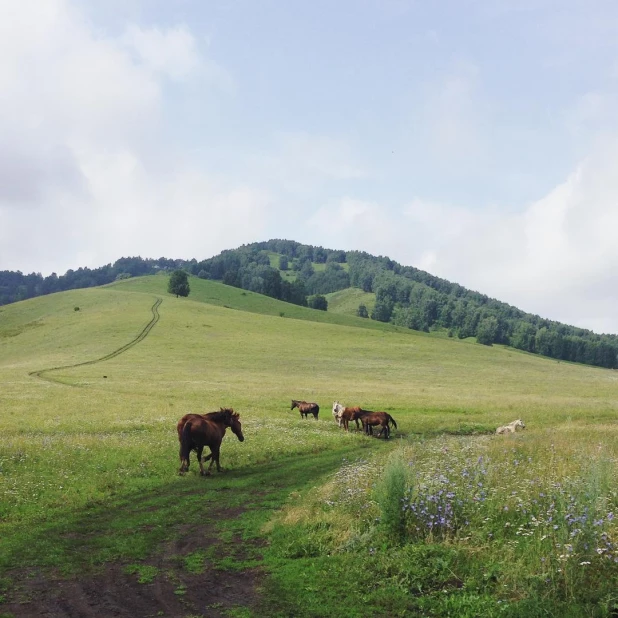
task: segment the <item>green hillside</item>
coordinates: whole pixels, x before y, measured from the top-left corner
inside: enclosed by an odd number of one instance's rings
[[[127,279],[105,287],[53,294],[0,307],[0,576],[0,614],[17,616],[55,609],[53,594],[64,594],[75,582],[103,576],[109,595],[122,607],[136,598],[153,598],[146,614],[208,615],[200,595],[199,574],[215,568],[228,577],[262,573],[251,595],[222,607],[233,616],[329,616],[456,615],[460,616],[529,615],[608,615],[614,571],[617,498],[612,484],[618,459],[618,379],[614,371],[557,361],[499,346],[490,347],[426,334],[340,313],[314,311],[204,279],[192,278],[188,299],[166,294],[167,276]],[[241,444],[228,432],[220,459],[227,472],[200,479],[194,457],[189,474],[179,478],[176,422],[184,413],[210,411],[229,405],[240,413],[246,440]],[[475,486],[449,487],[449,495],[461,495],[459,526],[444,534],[421,535],[410,515],[400,515],[402,500],[421,500],[433,483],[451,483],[473,475]],[[333,401],[389,412],[398,422],[390,442],[340,430],[330,414]],[[589,536],[579,544],[569,539],[572,504],[602,525],[578,526]],[[290,407],[291,398],[319,402],[320,420],[303,420]],[[513,436],[492,436],[496,426],[522,417],[528,429]],[[381,585],[358,594],[357,578],[368,569],[380,575]],[[572,543],[573,567],[565,586],[564,543]],[[330,300],[339,309],[358,301],[347,291]],[[144,586],[170,591],[167,605]],[[557,510],[548,521],[549,494]],[[539,578],[553,582],[537,589]],[[91,610],[105,616],[105,605]]]
[[[190,277],[191,292],[189,298],[191,300],[248,312],[304,320],[372,329],[390,332],[410,333],[409,329],[405,329],[388,324],[359,318],[348,312],[325,312],[311,309],[288,303],[259,294],[223,284],[219,282]],[[116,290],[167,295],[167,286],[168,276],[149,276],[123,280],[106,286]]]
[[[364,292],[358,288],[347,288],[347,289],[327,294],[326,296],[328,303],[328,311],[347,315],[356,316],[359,305],[364,304],[370,315],[375,303],[375,293]]]

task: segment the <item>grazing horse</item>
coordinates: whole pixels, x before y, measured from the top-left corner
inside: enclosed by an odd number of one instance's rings
[[[346,407],[336,401],[333,404],[333,415],[341,428],[343,426],[347,432],[349,429],[349,421],[355,421],[357,429],[359,428],[359,421],[364,414],[370,413],[370,411],[364,410],[358,406],[354,407]]]
[[[189,459],[191,450],[196,450],[201,476],[209,475],[212,465],[216,463],[217,471],[221,472],[219,460],[220,446],[228,426],[241,442],[244,441],[239,415],[230,408],[221,408],[220,411],[203,414],[188,414],[182,417],[178,423],[177,428],[180,445],[180,459],[181,465],[178,473],[182,475],[189,469]],[[202,459],[203,450],[206,445],[210,448],[210,454]],[[208,471],[204,471],[203,462],[211,460]]]
[[[291,400],[291,410],[293,410],[296,406],[300,412],[301,418],[308,418],[308,414],[312,414],[315,419],[318,419],[319,410],[319,406],[317,403],[313,403],[304,401]]]
[[[393,417],[389,414],[385,412],[380,411],[378,412],[373,412],[363,415],[361,419],[364,431],[369,435],[373,435],[373,426],[380,425],[382,428],[378,434],[378,438],[383,434],[385,439],[388,439],[390,435],[390,429],[389,425],[392,424],[395,429],[397,425]]]
[[[520,429],[525,429],[525,423],[520,419],[518,419],[504,426],[498,427],[495,434],[503,434],[514,433]]]

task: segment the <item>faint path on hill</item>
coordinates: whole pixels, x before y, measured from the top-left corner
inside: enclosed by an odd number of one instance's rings
[[[29,372],[29,375],[45,380],[68,386],[75,386],[77,385],[68,384],[49,376],[43,375],[49,372],[59,370],[66,369],[95,364],[101,362],[111,359],[125,352],[145,339],[152,329],[157,323],[160,317],[158,309],[162,302],[162,298],[157,297],[155,302],[151,308],[151,311],[153,316],[151,320],[133,340],[112,352],[104,356],[97,359],[68,365],[55,367]]]

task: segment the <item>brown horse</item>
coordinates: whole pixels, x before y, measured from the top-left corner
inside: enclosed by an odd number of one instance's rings
[[[300,412],[301,418],[308,418],[308,414],[312,414],[317,421],[319,412],[319,407],[317,403],[314,403],[302,401],[292,400],[290,409],[293,410],[296,406]]]
[[[182,475],[189,469],[189,459],[191,450],[195,450],[200,468],[200,474],[204,476],[209,474],[213,464],[216,464],[217,470],[221,472],[219,460],[220,446],[227,428],[231,428],[232,432],[237,436],[239,441],[244,441],[239,415],[233,409],[221,408],[220,411],[203,414],[188,414],[182,417],[177,425],[177,429],[180,445],[180,459],[181,465],[178,473]],[[202,459],[203,450],[206,445],[210,448],[210,454]],[[211,460],[208,471],[204,471],[203,462]]]
[[[397,424],[391,415],[385,412],[380,411],[378,412],[373,412],[363,415],[360,419],[362,423],[364,431],[369,435],[373,435],[373,426],[378,425],[382,427],[378,435],[378,439],[383,434],[385,439],[388,439],[390,435],[390,423],[397,429]]]
[[[346,407],[341,414],[340,418],[343,426],[346,431],[350,430],[349,429],[349,425],[350,421],[355,421],[357,430],[359,429],[359,420],[362,424],[362,420],[366,415],[373,414],[373,412],[356,407]]]
[[[371,413],[371,411],[365,410],[357,406],[353,407],[346,407],[336,401],[333,404],[333,414],[340,427],[344,427],[346,431],[348,430],[350,421],[355,421],[357,430],[359,428],[359,421],[364,414]]]

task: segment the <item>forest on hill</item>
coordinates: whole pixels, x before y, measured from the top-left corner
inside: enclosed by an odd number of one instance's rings
[[[618,336],[593,332],[540,317],[410,266],[403,266],[387,257],[370,255],[366,252],[333,250],[303,244],[289,240],[273,239],[222,252],[218,255],[202,261],[192,260],[125,258],[97,269],[80,268],[60,276],[53,274],[45,278],[35,273],[24,275],[20,272],[0,271],[0,305],[55,292],[103,285],[119,279],[181,269],[201,278],[214,280],[299,305],[318,306],[311,301],[322,295],[352,287],[375,293],[376,301],[370,316],[361,305],[358,312],[360,316],[421,331],[444,330],[451,336],[462,338],[475,337],[480,344],[490,345],[495,343],[562,360],[610,368],[618,368]],[[276,264],[271,260],[274,253],[277,257]]]

